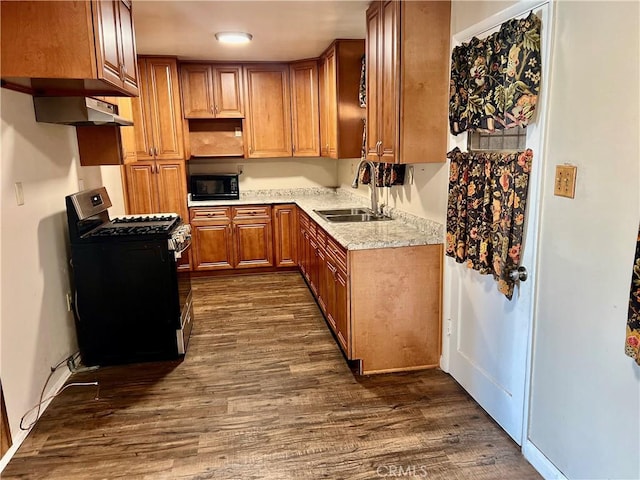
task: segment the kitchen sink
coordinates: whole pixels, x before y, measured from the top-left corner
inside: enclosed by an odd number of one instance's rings
[[[391,218],[386,216],[377,216],[373,214],[373,211],[367,208],[351,208],[347,209],[321,210],[313,210],[326,220],[330,222],[339,222],[343,223],[350,222],[366,222],[391,220]]]
[[[378,216],[368,213],[363,214],[339,215],[325,217],[328,221],[333,222],[361,222],[384,221],[391,220],[391,218],[386,216]]]
[[[322,216],[345,215],[370,214],[372,212],[369,208],[345,208],[343,209],[315,210],[315,212]]]

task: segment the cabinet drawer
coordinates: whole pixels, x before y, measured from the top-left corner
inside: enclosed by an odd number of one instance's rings
[[[309,221],[309,224],[307,228],[307,231],[310,237],[314,239],[316,238],[317,229],[316,225],[313,221]]]
[[[342,269],[342,271],[346,273],[347,265],[347,253],[345,249],[341,246],[334,240],[328,236],[327,240],[326,249],[327,255],[331,258],[336,262],[338,267]]]
[[[226,220],[228,221],[231,217],[230,216],[230,207],[210,207],[204,208],[200,207],[198,208],[190,208],[190,215],[191,221]]]
[[[318,246],[324,249],[326,245],[327,239],[327,234],[321,228],[317,228],[316,235],[316,239]]]
[[[233,220],[262,218],[263,219],[271,219],[271,206],[267,205],[261,206],[251,206],[233,207],[232,212],[233,216]]]
[[[309,225],[309,219],[307,215],[305,214],[300,210],[299,209],[299,213],[298,220],[301,228],[306,229],[308,229]]]

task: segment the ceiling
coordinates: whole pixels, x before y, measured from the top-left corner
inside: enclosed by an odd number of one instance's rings
[[[316,1],[311,0],[273,1],[216,0],[202,1],[164,1],[134,0],[133,8],[137,53],[144,55],[172,55],[184,60],[257,61],[287,61],[318,57],[335,38],[364,38],[366,27],[365,13],[370,0]],[[253,34],[253,41],[248,45],[223,46],[215,40],[214,34],[221,31],[244,31]]]

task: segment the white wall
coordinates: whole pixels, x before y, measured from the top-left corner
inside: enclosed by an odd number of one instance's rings
[[[13,439],[19,435],[19,420],[23,413],[36,403],[50,368],[76,350],[75,331],[71,314],[67,312],[65,294],[69,289],[68,244],[64,197],[79,190],[79,182],[89,189],[106,183],[109,192],[118,204],[122,204],[122,190],[120,186],[119,167],[80,167],[74,127],[35,123],[32,97],[0,88],[1,141],[0,262],[1,267],[0,318],[0,373]],[[14,182],[22,182],[25,204],[17,206],[14,191]],[[64,374],[63,368],[51,381],[51,386]]]
[[[403,211],[444,224],[446,215],[447,190],[448,180],[448,163],[439,163],[437,164],[418,164],[410,166],[413,171],[412,177],[407,169],[404,185],[400,186],[378,188],[378,197],[380,202]],[[338,178],[340,187],[349,189],[356,194],[369,198],[370,194],[370,185],[359,185],[357,189],[351,189],[351,185],[359,159],[340,159],[338,166]],[[409,181],[413,176],[413,182]]]
[[[640,369],[623,351],[633,255],[640,216],[639,83],[639,28],[640,10],[638,2],[561,2],[557,5],[547,149],[548,170],[545,174],[538,273],[538,298],[536,310],[529,438],[568,478],[593,478],[640,479]],[[578,166],[576,198],[571,200],[553,196],[554,166],[565,162]]]

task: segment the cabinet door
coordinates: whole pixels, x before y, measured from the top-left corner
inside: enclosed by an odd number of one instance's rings
[[[122,74],[123,88],[132,94],[137,95],[139,92],[138,83],[138,77],[136,61],[136,57],[135,34],[133,25],[132,10],[131,2],[126,0],[118,0],[120,26],[121,54]]]
[[[336,335],[347,357],[351,359],[351,339],[350,320],[348,302],[348,294],[347,277],[345,272],[338,268],[335,274],[335,293],[333,314],[336,326]]]
[[[189,219],[187,206],[186,175],[184,161],[156,161],[156,176],[158,195],[158,200],[157,213],[178,213],[185,223]]]
[[[319,295],[319,290],[320,268],[318,254],[318,246],[316,241],[310,235],[309,239],[308,250],[308,260],[309,282],[312,292],[317,298]]]
[[[123,127],[119,127],[121,135],[123,156],[123,162],[126,163],[136,162],[136,141],[135,126],[127,126]],[[118,106],[119,111],[119,115],[132,121],[134,121],[133,112],[133,99],[128,97],[113,97]]]
[[[163,58],[145,58],[147,69],[148,98],[149,102],[154,152],[156,158],[160,160],[179,160],[184,159],[183,123],[180,108],[180,101],[177,80],[177,64],[175,59]]]
[[[96,59],[98,63],[99,75],[106,80],[115,85],[122,86],[123,84],[121,67],[122,63],[121,55],[122,55],[119,13],[119,5],[120,1],[114,1],[100,0],[93,3],[95,10],[94,18],[95,24],[97,42],[96,47]]]
[[[235,247],[236,268],[248,268],[269,266],[273,266],[272,240],[271,222],[263,220],[243,220],[238,223],[234,221],[233,226],[233,235]]]
[[[157,183],[155,177],[155,164],[152,160],[151,162],[137,162],[126,165],[126,179],[128,195],[128,214],[150,214],[156,212],[157,200]]]
[[[132,108],[134,123],[133,127],[135,135],[135,157],[140,161],[153,160],[154,156],[153,147],[153,133],[150,101],[149,97],[151,93],[148,87],[148,73],[147,62],[143,59],[138,59],[138,70],[140,77],[140,82],[139,87],[141,96],[132,98]]]
[[[313,255],[312,250],[310,237],[308,231],[304,229],[303,233],[303,237],[302,256],[304,264],[304,270],[303,268],[305,278],[310,285],[311,283],[312,255]]]
[[[325,56],[319,59],[318,70],[319,100],[319,113],[320,119],[319,123],[320,131],[320,155],[324,157],[328,157],[328,148],[329,146],[327,141],[329,124],[328,117],[328,111],[326,67]]]
[[[291,118],[289,84],[289,66],[284,64],[249,65],[245,67],[246,101],[247,108],[246,125],[247,129],[248,155],[251,158],[290,157],[292,153],[291,132]]]
[[[232,269],[234,264],[233,253],[233,245],[231,235],[232,230],[230,222],[209,222],[191,221],[194,250],[193,248],[194,265],[194,269],[198,271],[209,270]]]
[[[182,96],[183,113],[185,118],[215,118],[213,91],[213,83],[212,70],[209,65],[191,64],[182,64],[180,70],[180,84]]]
[[[320,284],[319,293],[323,298],[323,303],[325,307],[324,313],[328,323],[333,331],[336,332],[336,326],[334,317],[335,303],[335,292],[334,277],[335,267],[332,265],[324,252],[320,251],[319,258],[319,280]]]
[[[218,65],[213,68],[214,102],[214,110],[216,118],[244,118],[244,113],[242,82],[242,67],[239,65]]]
[[[318,85],[318,72],[317,61],[296,62],[290,65],[291,95],[292,133],[292,146],[293,156],[298,157],[320,156],[319,137]]]
[[[380,63],[379,92],[380,96],[378,124],[379,128],[379,139],[381,143],[379,149],[379,162],[395,163],[396,159],[398,139],[399,115],[398,116],[399,103],[398,99],[399,63],[398,49],[399,41],[398,36],[399,32],[400,2],[392,0],[388,0],[382,3],[382,18],[379,42],[379,59]]]
[[[336,51],[335,48],[327,52],[325,59],[325,102],[327,129],[325,142],[327,145],[327,156],[331,158],[338,158],[337,119],[337,72]]]
[[[366,83],[367,107],[366,138],[366,159],[378,162],[379,127],[380,105],[381,100],[379,92],[380,74],[379,48],[381,35],[380,30],[381,14],[379,1],[374,1],[369,8],[367,12],[366,60],[367,64]]]
[[[278,267],[284,267],[295,266],[297,263],[297,241],[298,237],[297,233],[296,210],[296,205],[276,205],[274,208],[274,237],[275,265]]]

